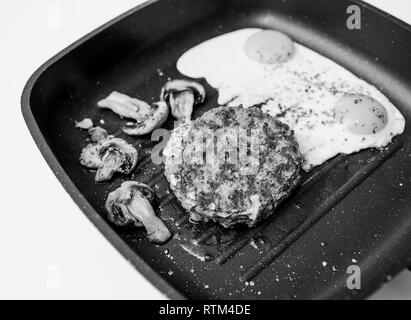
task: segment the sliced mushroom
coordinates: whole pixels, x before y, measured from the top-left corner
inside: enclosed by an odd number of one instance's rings
[[[105,99],[98,102],[97,105],[101,108],[108,108],[122,117],[134,120],[131,124],[127,124],[123,129],[124,132],[129,135],[136,136],[144,135],[149,133],[155,129],[161,127],[167,119],[169,113],[168,106],[162,102],[156,103],[151,106],[147,103],[143,101],[114,91]]]
[[[115,172],[119,172],[123,174],[129,174],[135,167],[137,163],[137,158],[138,154],[136,149],[132,146],[122,139],[116,138],[112,138],[103,141],[99,150],[99,155],[101,159],[101,163],[97,171],[95,178],[96,182],[108,181],[112,178]]]
[[[124,226],[128,225],[143,226],[146,228],[148,236],[151,242],[158,244],[163,244],[171,237],[171,233],[160,219],[156,216],[152,206],[152,203],[154,199],[154,191],[146,185],[133,181],[123,182],[120,188],[117,189],[108,195],[105,206],[108,213],[108,217],[111,222],[118,226]]]
[[[85,148],[84,147],[80,156],[80,163],[84,166],[91,169],[98,169],[100,166],[102,162],[101,158],[99,154],[101,146],[101,145],[93,143],[94,144],[88,144]]]
[[[126,118],[132,119],[137,122],[141,122],[145,120],[150,114],[151,106],[147,103],[143,101],[118,92],[114,91],[106,98],[98,102],[97,104],[100,108],[104,108],[109,109],[120,116]]]
[[[151,112],[148,118],[146,118],[143,122],[129,123],[124,127],[123,126],[123,131],[127,134],[133,136],[139,136],[147,134],[160,127],[164,124],[168,117],[169,113],[169,109],[168,105],[164,102],[156,102],[151,108]]]
[[[109,136],[108,132],[104,129],[98,126],[97,127],[93,127],[88,130],[88,133],[89,131],[91,141],[98,143],[110,137]]]
[[[185,80],[173,80],[166,83],[162,88],[160,97],[161,101],[166,101],[170,107],[172,115],[178,120],[183,121],[190,120],[193,110],[194,105],[200,104],[204,102],[206,96],[206,92],[203,86],[197,82]]]

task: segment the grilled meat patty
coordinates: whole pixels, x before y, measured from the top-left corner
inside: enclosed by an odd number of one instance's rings
[[[279,203],[289,195],[299,182],[302,159],[293,131],[286,125],[263,112],[257,107],[248,108],[223,106],[213,109],[194,121],[183,123],[174,130],[163,153],[165,157],[165,174],[173,191],[183,207],[189,212],[191,221],[215,221],[227,228],[237,224],[246,224],[251,227],[274,212]]]

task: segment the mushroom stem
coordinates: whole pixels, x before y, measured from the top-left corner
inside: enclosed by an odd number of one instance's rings
[[[193,107],[196,105],[204,102],[206,96],[206,92],[203,86],[197,82],[185,80],[171,80],[166,83],[163,87],[161,91],[160,98],[161,101],[164,101],[170,106],[172,115],[179,121],[187,121],[191,120],[191,115],[193,111]]]
[[[132,216],[143,224],[147,232],[150,241],[157,244],[161,244],[167,241],[171,237],[171,233],[164,224],[161,219],[156,216],[154,211],[150,203],[147,199],[140,196],[135,196],[132,200],[127,207],[129,211]]]
[[[177,119],[183,121],[190,120],[193,111],[193,107],[195,103],[195,94],[190,90],[179,92],[174,92],[170,94],[169,101],[172,111],[172,115]]]

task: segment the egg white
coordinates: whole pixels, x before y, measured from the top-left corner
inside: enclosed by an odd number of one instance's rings
[[[207,41],[191,49],[181,56],[177,64],[178,70],[184,75],[194,78],[205,78],[219,93],[218,103],[221,105],[250,107],[261,104],[262,110],[286,123],[292,128],[304,159],[303,169],[307,171],[340,153],[349,154],[371,147],[379,148],[386,146],[393,138],[404,131],[405,119],[396,107],[375,87],[367,83],[333,61],[295,42],[295,53],[290,60],[282,64],[269,65],[260,63],[249,58],[243,49],[247,39],[262,29],[250,28],[232,32]],[[335,119],[333,106],[345,93],[358,94],[369,96],[381,103],[387,111],[387,123],[383,129],[373,134],[362,135],[351,132],[342,122]]]

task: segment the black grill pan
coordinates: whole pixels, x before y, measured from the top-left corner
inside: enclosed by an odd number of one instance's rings
[[[116,248],[143,274],[170,298],[209,299],[358,299],[366,297],[391,277],[411,264],[411,70],[411,27],[361,1],[299,0],[161,0],[149,2],[126,13],[86,36],[47,62],[29,80],[22,96],[22,110],[29,129],[49,165],[80,208]],[[157,99],[161,87],[168,78],[181,78],[174,65],[183,52],[209,38],[243,27],[275,28],[284,31],[297,41],[331,58],[382,90],[405,115],[407,130],[383,151],[368,150],[349,156],[340,155],[303,177],[303,184],[281,207],[275,215],[254,229],[239,228],[226,231],[213,224],[193,225],[187,219],[187,215],[170,192],[161,167],[151,163],[149,151],[156,144],[147,137],[135,139],[121,135],[118,130],[121,122],[116,115],[96,108],[96,102],[115,90],[153,102]],[[79,166],[78,157],[88,135],[74,127],[74,121],[85,117],[106,121],[102,126],[137,146],[141,150],[138,168],[131,178],[150,184],[157,192],[157,211],[176,236],[164,246],[155,246],[148,242],[143,229],[117,229],[108,223],[103,206],[107,194],[121,184],[123,178],[117,177],[112,183],[94,184],[93,174]],[[362,9],[362,30],[347,30],[347,6],[357,3]],[[349,290],[346,285],[349,265],[358,265],[361,270],[361,290]],[[217,93],[203,81],[209,94],[206,105],[195,110],[194,118],[216,105]],[[173,124],[171,118],[164,127],[171,129]]]

